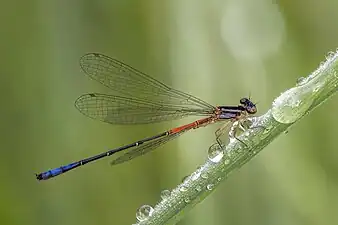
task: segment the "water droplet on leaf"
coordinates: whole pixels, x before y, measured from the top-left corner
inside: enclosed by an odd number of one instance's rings
[[[224,152],[222,148],[217,144],[219,143],[216,143],[211,146],[210,147],[208,151],[208,159],[213,162],[216,163],[220,161],[223,157],[224,156]]]
[[[136,217],[140,222],[143,221],[147,220],[149,216],[151,216],[154,210],[151,206],[147,205],[144,205],[142,206],[138,209],[136,213]]]
[[[164,200],[170,197],[171,193],[169,190],[163,190],[160,195],[163,200]]]

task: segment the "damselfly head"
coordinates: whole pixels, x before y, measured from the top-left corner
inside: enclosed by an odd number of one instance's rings
[[[256,105],[248,98],[242,98],[240,101],[240,102],[245,109],[249,114],[255,114],[257,111]]]

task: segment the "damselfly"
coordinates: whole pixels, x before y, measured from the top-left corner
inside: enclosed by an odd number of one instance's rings
[[[110,150],[106,152],[47,171],[36,175],[37,180],[46,180],[86,164],[119,152],[125,153],[115,159],[111,164],[119,164],[145,154],[190,130],[206,126],[213,123],[221,121],[236,121],[250,114],[255,114],[257,111],[256,105],[248,98],[242,98],[239,105],[235,106],[213,106],[202,100],[191,95],[172,88],[137,70],[119,61],[98,53],[89,53],[80,58],[80,63],[81,67],[88,76],[109,88],[119,93],[120,96],[95,93],[85,94],[81,96],[75,101],[75,105],[78,110],[85,115],[91,118],[113,124],[145,124],[178,119],[189,116],[207,116],[203,118],[188,124],[171,129],[151,137],[145,138],[130,144]],[[223,130],[225,126],[216,131],[217,141]]]

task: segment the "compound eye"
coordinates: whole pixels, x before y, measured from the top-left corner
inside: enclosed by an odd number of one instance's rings
[[[242,104],[246,104],[248,100],[247,98],[243,98],[241,99],[240,100],[241,105]]]

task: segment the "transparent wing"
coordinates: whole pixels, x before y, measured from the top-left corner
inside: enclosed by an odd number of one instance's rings
[[[137,147],[129,149],[120,156],[111,162],[111,165],[114,165],[123,163],[137,157],[141,156],[154,150],[160,146],[177,137],[184,133],[186,131],[181,131],[183,132],[176,133],[171,135],[165,136],[162,138],[156,139],[150,142],[143,145],[141,145]]]
[[[123,97],[103,94],[92,93],[80,96],[75,102],[76,108],[82,113],[88,117],[112,124],[142,124],[179,119],[188,116],[196,115],[201,116],[209,115],[213,114],[213,108],[207,108],[203,109],[197,108],[189,108],[189,106],[180,106],[172,105],[156,102],[151,102],[134,98]]]
[[[206,102],[186,93],[173,89],[151,77],[117,60],[101,54],[95,53],[89,53],[80,58],[80,63],[81,67],[86,74],[91,78],[97,81],[120,94],[126,96],[128,96],[139,99],[150,99],[154,102],[163,103],[171,105],[181,106],[183,105],[190,108],[201,109],[214,109],[214,107]]]

